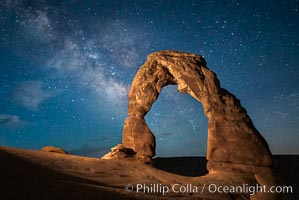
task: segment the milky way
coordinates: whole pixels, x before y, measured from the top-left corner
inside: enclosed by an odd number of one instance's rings
[[[175,0],[153,1],[110,1],[106,0],[92,1],[18,1],[0,0],[0,47],[0,99],[0,145],[37,149],[49,145],[61,147],[74,154],[90,156],[100,156],[121,141],[121,135],[127,108],[127,95],[132,79],[150,52],[166,49],[196,53],[204,56],[210,69],[217,73],[222,86],[237,96],[250,115],[254,123],[268,142],[273,153],[278,154],[299,154],[299,104],[298,57],[299,53],[298,22],[298,1],[181,1]],[[201,105],[188,95],[177,92],[176,86],[168,86],[162,90],[159,98],[145,118],[157,139],[157,156],[205,155],[207,136],[207,121],[203,113]]]

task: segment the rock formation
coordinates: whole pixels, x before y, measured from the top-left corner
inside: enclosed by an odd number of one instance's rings
[[[146,163],[150,164],[151,162],[151,157],[145,156],[136,156],[136,152],[131,149],[132,148],[127,148],[122,145],[123,144],[119,144],[116,146],[111,148],[111,152],[108,153],[101,157],[102,159],[111,160],[127,159],[130,160],[138,160],[144,162],[142,163]]]
[[[272,161],[270,152],[267,144],[263,138],[254,126],[251,120],[237,98],[226,90],[221,87],[216,75],[206,67],[206,63],[203,57],[194,54],[171,51],[159,51],[149,55],[146,61],[140,68],[134,78],[129,94],[129,101],[128,116],[125,121],[122,140],[122,145],[135,151],[136,155],[152,157],[155,155],[155,137],[145,122],[144,117],[149,110],[164,86],[171,84],[178,84],[178,92],[188,93],[202,104],[204,112],[208,119],[208,141],[207,158],[209,161],[209,169],[217,168],[224,163],[231,164],[229,163],[262,166],[270,166]]]
[[[42,148],[41,151],[51,152],[64,154],[68,154],[66,151],[60,148],[52,146],[46,146]]]
[[[124,158],[131,158],[135,156],[136,152],[135,153],[132,149],[123,147],[121,144],[119,144],[116,146],[111,148],[111,152],[110,153],[103,156],[102,159],[112,160],[116,160]]]
[[[164,86],[171,84],[177,84],[179,92],[188,93],[202,104],[205,114],[208,119],[208,138],[207,151],[208,169],[210,172],[222,170],[227,171],[247,171],[252,166],[267,167],[271,166],[272,158],[269,148],[265,140],[254,126],[246,111],[241,105],[239,100],[229,92],[221,87],[217,75],[207,68],[204,58],[195,54],[171,51],[159,51],[149,55],[146,61],[137,72],[131,86],[129,94],[129,99],[128,116],[125,121],[122,138],[122,148],[127,148],[132,150],[137,154],[134,156],[149,157],[155,156],[155,137],[145,122],[144,117],[158,97],[161,90]]]

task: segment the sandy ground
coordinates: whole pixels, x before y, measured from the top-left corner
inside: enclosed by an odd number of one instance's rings
[[[102,160],[100,159],[31,150],[27,150],[7,147],[0,147],[0,186],[1,190],[0,195],[0,200],[13,199],[43,199],[47,200],[88,199],[188,199],[248,199],[249,196],[244,194],[226,194],[212,193],[208,192],[206,186],[210,184],[225,184],[230,185],[246,183],[252,183],[253,180],[249,180],[241,176],[234,176],[222,174],[207,174],[205,167],[206,162],[205,158],[195,157],[167,158],[156,158],[153,162],[153,166],[129,161],[122,161]],[[299,156],[275,156],[277,169],[286,182],[286,185],[293,185],[295,192],[287,197],[290,199],[298,199],[298,172],[296,171],[299,167]],[[169,192],[163,195],[162,192],[164,186],[171,188],[173,184],[178,184],[176,190],[178,191],[182,185],[186,192]],[[144,192],[143,188],[137,192],[137,184],[148,186],[153,191],[150,193]],[[129,189],[134,189],[130,193],[124,189],[130,183]]]

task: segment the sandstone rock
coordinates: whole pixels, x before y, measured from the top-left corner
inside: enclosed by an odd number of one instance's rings
[[[131,86],[129,94],[129,99],[128,116],[125,121],[122,138],[122,144],[124,148],[128,148],[136,152],[136,156],[142,156],[151,157],[155,156],[155,137],[145,122],[144,117],[158,97],[161,90],[164,86],[171,84],[178,84],[178,92],[188,93],[202,104],[204,112],[208,119],[208,137],[207,158],[210,162],[209,169],[219,169],[219,163],[227,163],[265,167],[271,166],[272,158],[268,145],[262,136],[254,126],[246,111],[241,105],[239,100],[232,94],[221,87],[217,75],[207,68],[205,60],[200,56],[194,54],[171,51],[159,51],[149,55],[146,61],[137,72]]]
[[[122,144],[127,147],[133,149],[138,155],[151,157],[155,155],[155,138],[151,131],[147,125],[143,117],[137,116],[135,116],[131,115],[133,116],[128,116],[125,121],[124,126],[123,132],[127,134],[123,134],[122,140]]]
[[[151,163],[151,157],[147,156],[136,156],[136,152],[134,151],[130,148],[125,148],[122,144],[118,144],[117,146],[111,148],[111,152],[108,153],[101,157],[101,159],[112,160],[117,160],[124,159],[136,161],[137,160],[142,162],[143,163]]]
[[[52,146],[46,146],[42,148],[41,151],[51,152],[64,154],[68,154],[66,151],[60,148]]]
[[[102,159],[115,160],[121,159],[124,158],[132,157],[137,153],[135,152],[131,149],[123,147],[121,144],[119,144],[116,146],[111,148],[111,152],[108,153],[103,156]]]

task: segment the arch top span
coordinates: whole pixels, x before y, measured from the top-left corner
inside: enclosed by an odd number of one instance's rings
[[[125,121],[122,138],[122,146],[133,150],[137,156],[150,157],[155,156],[155,137],[145,122],[144,117],[158,97],[160,92],[164,86],[171,84],[178,85],[178,91],[189,94],[202,104],[205,114],[208,119],[208,135],[207,150],[208,170],[217,170],[222,163],[229,163],[260,166],[270,166],[272,161],[272,157],[267,143],[255,127],[252,122],[245,109],[241,106],[240,102],[233,94],[222,88],[216,74],[206,66],[206,62],[202,56],[197,55],[190,53],[179,52],[166,50],[155,52],[149,55],[144,63],[137,72],[132,82],[129,94],[129,98],[128,115]]]

